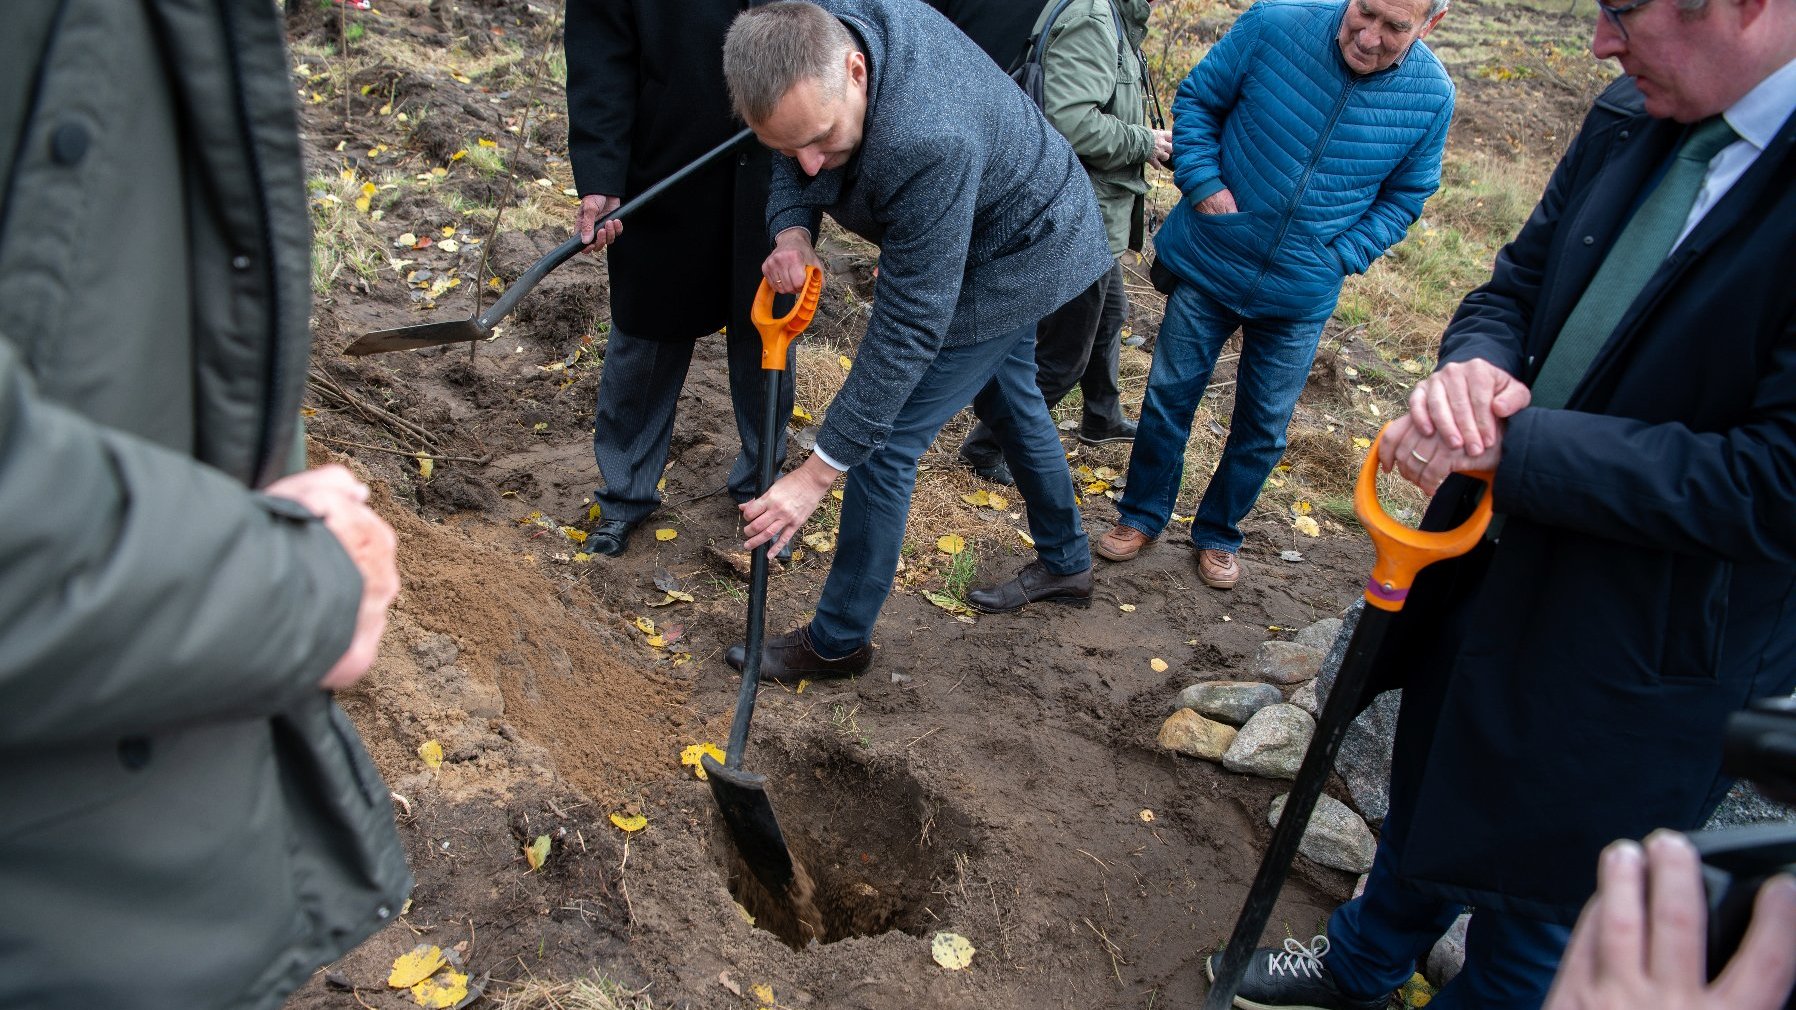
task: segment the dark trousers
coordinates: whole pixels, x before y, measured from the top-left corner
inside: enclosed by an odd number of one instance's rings
[[[693,348],[693,341],[657,341],[631,336],[613,328],[607,343],[595,407],[594,455],[605,485],[595,493],[604,520],[639,522],[653,512],[661,502],[657,486],[666,464],[678,399],[688,371]],[[760,359],[760,338],[752,328],[731,327],[726,336],[731,397],[741,449],[727,479],[731,495],[740,502],[756,496],[761,453],[760,432],[765,381]],[[792,414],[795,342],[788,354],[787,371],[780,396],[781,429],[773,448],[777,470],[785,460],[785,420]]]
[[[843,656],[869,643],[879,613],[891,589],[902,547],[919,460],[945,423],[971,402],[990,420],[1003,451],[1012,463],[1039,559],[1050,573],[1064,576],[1091,567],[1089,548],[1064,451],[1035,381],[1034,324],[971,346],[943,347],[899,411],[885,440],[867,460],[847,470],[836,553],[809,628],[812,642],[824,656]]]
[[[1120,261],[1092,285],[1038,323],[1036,335],[1036,382],[1050,411],[1077,385],[1082,391],[1085,426],[1097,430],[1113,428],[1123,420],[1118,382],[1120,331],[1127,316],[1128,304]],[[1002,457],[1000,446],[984,416],[975,405],[975,416],[979,419],[961,447],[964,455],[978,465],[993,465]]]
[[[1435,943],[1463,910],[1458,903],[1428,895],[1399,875],[1400,855],[1388,839],[1399,836],[1402,811],[1392,808],[1363,894],[1337,909],[1329,920],[1327,966],[1344,993],[1368,997],[1390,992],[1408,980]],[[1567,926],[1483,908],[1474,913],[1467,934],[1465,967],[1430,1003],[1431,1010],[1538,1010],[1545,999],[1571,931]]]

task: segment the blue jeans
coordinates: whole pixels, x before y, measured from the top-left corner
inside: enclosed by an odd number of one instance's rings
[[[1327,966],[1343,993],[1365,997],[1388,993],[1410,979],[1418,964],[1463,909],[1459,904],[1420,892],[1397,873],[1398,852],[1381,838],[1363,895],[1337,908],[1329,920]],[[1467,933],[1466,960],[1462,971],[1430,1003],[1431,1010],[1537,1010],[1545,999],[1571,931],[1567,926],[1482,908],[1474,913]],[[1394,835],[1393,818],[1402,816],[1394,809],[1385,826],[1385,840]]]
[[[594,494],[604,520],[640,522],[661,504],[657,487],[666,465],[677,404],[689,367],[695,341],[662,341],[635,337],[614,328],[608,338],[596,400],[593,445],[604,486]],[[727,480],[732,497],[741,502],[759,495],[760,439],[765,381],[760,361],[760,339],[757,332],[738,333],[734,328],[725,336],[732,404],[741,447]],[[794,395],[793,372],[797,342],[788,353],[787,375],[780,392],[780,417],[790,417]],[[780,429],[774,446],[776,475],[785,455],[785,428]]]
[[[846,655],[871,641],[873,628],[892,585],[903,541],[918,461],[948,420],[970,403],[995,433],[1026,504],[1030,529],[1040,561],[1052,574],[1071,574],[1090,568],[1090,553],[1063,447],[1036,381],[1034,322],[1000,337],[969,346],[943,348],[900,409],[887,438],[866,461],[847,471],[837,551],[809,629],[812,643],[825,658]]]
[[[1284,453],[1287,428],[1315,355],[1324,321],[1245,319],[1185,283],[1180,283],[1170,298],[1158,337],[1123,496],[1118,508],[1119,522],[1154,538],[1167,524],[1181,486],[1185,453],[1195,413],[1225,341],[1239,328],[1244,332],[1243,349],[1238,365],[1233,416],[1219,467],[1209,482],[1194,520],[1191,539],[1198,548],[1237,552],[1244,540],[1237,526],[1252,508],[1266,480]]]

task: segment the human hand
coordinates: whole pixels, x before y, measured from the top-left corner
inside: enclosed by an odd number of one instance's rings
[[[840,472],[813,453],[800,467],[779,479],[764,495],[739,506],[744,520],[745,550],[751,551],[764,542],[771,543],[770,553],[778,553],[806,522]]]
[[[1456,472],[1494,472],[1502,459],[1502,427],[1498,427],[1497,436],[1477,457],[1467,454],[1464,450],[1451,447],[1439,434],[1428,436],[1421,434],[1414,414],[1407,414],[1391,422],[1384,430],[1378,448],[1380,469],[1385,472],[1397,469],[1403,477],[1432,497],[1446,477]]]
[[[1230,190],[1224,188],[1198,202],[1195,209],[1201,214],[1212,215],[1238,213],[1238,207]]]
[[[576,231],[587,249],[600,249],[607,246],[621,235],[623,223],[617,220],[606,222],[602,229],[596,227],[599,220],[619,207],[622,201],[616,196],[593,194],[582,197],[577,216]]]
[[[347,552],[362,578],[362,595],[350,646],[325,675],[319,685],[326,690],[340,690],[356,683],[370,669],[386,626],[388,608],[400,589],[396,561],[396,538],[391,528],[365,504],[369,490],[343,467],[335,464],[283,477],[264,488],[264,494],[296,501],[318,516]]]
[[[1151,130],[1153,141],[1153,150],[1148,161],[1155,166],[1164,168],[1169,165],[1172,154],[1172,136],[1170,130]]]
[[[1648,837],[1644,846],[1626,840],[1606,847],[1599,860],[1597,891],[1579,918],[1543,1010],[1775,1010],[1784,1006],[1796,973],[1790,938],[1796,935],[1796,878],[1780,873],[1759,890],[1751,923],[1738,951],[1713,984],[1705,982],[1706,911],[1698,854],[1683,835],[1660,831]]]
[[[805,283],[807,266],[822,266],[814,252],[809,231],[801,226],[784,229],[776,238],[774,250],[763,263],[763,275],[776,292],[790,294],[799,292]]]
[[[1487,360],[1475,358],[1460,362],[1451,362],[1417,384],[1409,396],[1409,410],[1423,436],[1441,436],[1449,447],[1475,457],[1481,455],[1492,441],[1499,437],[1499,422],[1527,406],[1532,397],[1527,386]]]

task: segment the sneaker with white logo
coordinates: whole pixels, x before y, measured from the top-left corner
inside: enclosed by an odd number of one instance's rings
[[[1283,948],[1260,948],[1252,955],[1233,1002],[1245,1010],[1384,1010],[1389,996],[1365,998],[1350,996],[1339,991],[1323,960],[1330,946],[1325,936],[1317,935],[1308,947],[1293,938],[1285,940]],[[1206,957],[1205,972],[1209,980],[1214,983],[1216,954]]]

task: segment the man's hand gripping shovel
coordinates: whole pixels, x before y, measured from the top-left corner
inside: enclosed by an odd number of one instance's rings
[[[766,776],[741,768],[760,678],[764,631],[769,552],[773,543],[765,541],[754,549],[751,567],[745,657],[738,699],[723,764],[707,755],[701,759],[715,798],[742,862],[771,897],[790,908],[808,934],[815,937],[821,927],[811,903],[809,876],[793,861],[766,791]],[[765,384],[759,490],[764,496],[775,479],[774,447],[785,422],[778,407],[789,345],[807,328],[817,308],[823,281],[822,270],[812,265],[792,308],[784,317],[773,318],[774,290],[763,280],[754,301],[750,316],[760,333]]]
[[[1477,545],[1492,517],[1491,497],[1488,487],[1471,516],[1459,528],[1431,533],[1409,529],[1387,515],[1377,497],[1378,448],[1383,432],[1368,451],[1354,493],[1355,512],[1375,544],[1376,560],[1364,594],[1367,605],[1348,647],[1281,817],[1273,833],[1227,945],[1218,957],[1203,1010],[1226,1010],[1234,1000],[1244,972],[1263,931],[1346,732],[1353,719],[1374,660],[1395,615],[1402,609],[1417,573],[1429,564],[1463,555]],[[1471,473],[1489,484],[1490,473]]]

